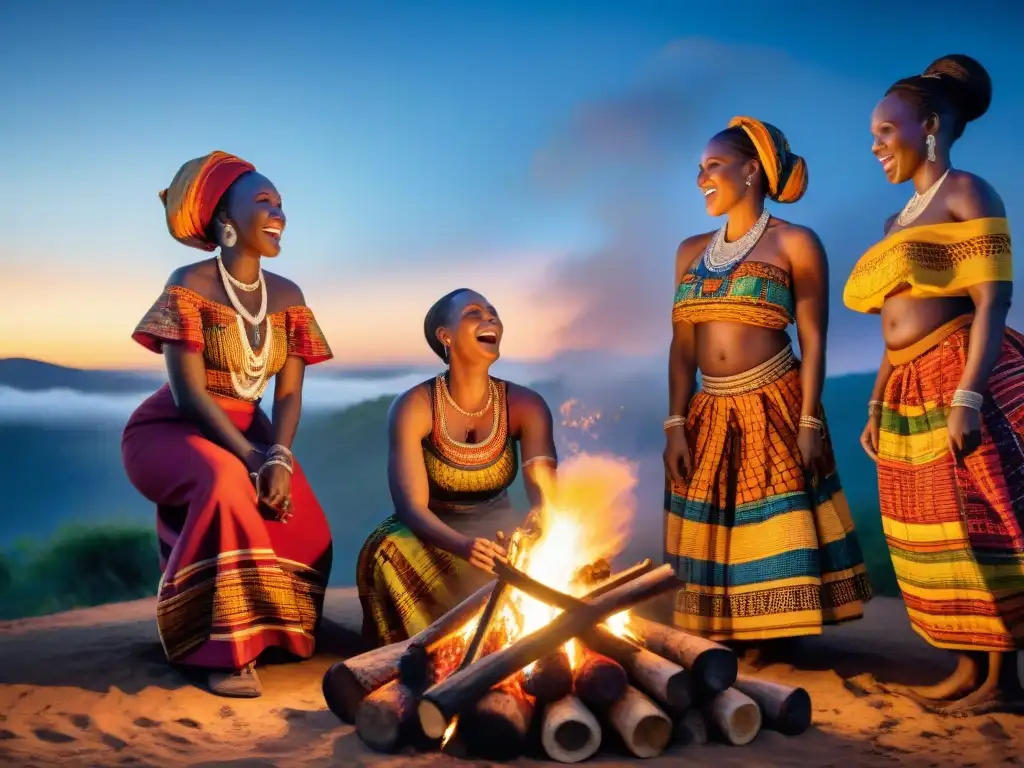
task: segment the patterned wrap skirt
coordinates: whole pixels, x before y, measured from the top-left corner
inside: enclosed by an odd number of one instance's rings
[[[989,378],[981,411],[982,445],[958,463],[948,448],[947,416],[967,360],[971,316],[963,316],[943,326],[910,348],[887,353],[894,368],[885,390],[879,445],[878,477],[883,528],[913,628],[935,647],[962,651],[1009,652],[1024,647],[1024,403],[1024,336],[1011,329],[1005,331],[1000,355]]]
[[[375,645],[385,645],[404,640],[414,635],[494,578],[470,565],[467,561],[422,542],[396,515],[392,515],[374,530],[363,545],[358,558],[356,580],[363,613],[363,637]],[[505,492],[493,500],[456,511],[437,512],[439,519],[466,537],[494,539],[499,530],[508,535],[523,522],[524,515],[513,507]]]
[[[702,388],[691,401],[685,426],[693,459],[693,476],[683,485],[666,484],[665,557],[685,584],[676,597],[673,622],[681,628],[716,640],[755,640],[820,634],[823,625],[860,618],[871,593],[862,554],[827,435],[818,473],[804,471],[797,439],[802,401],[798,361],[788,345],[780,354],[748,372],[727,378],[703,377]]]

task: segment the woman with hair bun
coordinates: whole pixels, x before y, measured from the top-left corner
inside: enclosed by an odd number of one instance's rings
[[[862,555],[839,479],[821,405],[828,315],[828,269],[823,246],[812,230],[771,216],[765,206],[766,197],[781,203],[796,203],[807,189],[807,167],[776,127],[752,118],[738,116],[706,146],[697,178],[709,215],[728,217],[720,230],[687,238],[677,250],[669,382],[671,415],[665,420],[667,473],[665,553],[686,586],[678,593],[673,617],[681,628],[718,640],[756,641],[822,633],[822,625],[860,618],[871,594]],[[786,329],[795,321],[803,360],[796,360]],[[702,374],[702,390],[694,395],[696,371]]]
[[[395,512],[370,535],[359,554],[356,583],[363,609],[363,633],[368,641],[382,646],[414,635],[493,577],[493,564],[507,555],[500,540],[523,523],[523,515],[512,508],[507,491],[516,478],[521,459],[527,496],[533,508],[541,507],[545,491],[552,487],[557,463],[550,410],[539,393],[490,376],[489,369],[498,358],[504,328],[495,308],[479,292],[460,288],[439,299],[426,314],[424,331],[428,345],[448,365],[447,370],[400,395],[390,408],[388,475]]]
[[[880,314],[885,350],[870,402],[861,444],[877,465],[883,526],[913,628],[931,644],[958,653],[957,670],[940,684],[912,690],[944,712],[966,712],[987,709],[1020,692],[1013,655],[1024,643],[1024,336],[1005,326],[1012,295],[1012,264],[1009,228],[1003,203],[988,182],[968,172],[952,168],[949,153],[968,123],[984,115],[991,101],[991,79],[980,63],[958,53],[937,59],[921,74],[896,81],[872,114],[873,151],[890,183],[912,182],[916,192],[900,212],[885,223],[885,238],[862,255],[844,289],[845,304],[856,311]]]

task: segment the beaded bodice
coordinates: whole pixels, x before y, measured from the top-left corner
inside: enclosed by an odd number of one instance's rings
[[[243,357],[246,353],[245,344],[237,328],[236,314],[233,308],[208,299],[193,291],[179,286],[167,287],[134,330],[132,338],[147,349],[161,354],[164,343],[181,343],[190,349],[202,352],[207,375],[207,390],[213,394],[234,399],[241,399],[232,382],[232,374],[238,375],[243,367]],[[310,309],[304,306],[295,306],[266,315],[266,327],[263,333],[264,345],[271,345],[266,363],[268,379],[280,371],[289,355],[301,356],[309,365],[330,359],[333,355]],[[251,399],[256,400],[262,393],[262,389]]]
[[[716,273],[708,270],[701,258],[683,277],[676,290],[673,311],[673,321],[684,320],[694,324],[715,321],[735,322],[777,330],[783,330],[794,321],[795,306],[789,272],[775,265],[757,261],[743,261],[726,272]]]
[[[514,481],[518,473],[518,459],[514,441],[509,429],[507,386],[504,382],[496,380],[492,426],[489,434],[479,443],[470,444],[454,440],[448,432],[445,415],[443,379],[439,376],[432,384],[432,410],[433,424],[431,434],[422,441],[424,458],[430,489],[430,500],[445,505],[470,505],[495,498],[503,494]]]

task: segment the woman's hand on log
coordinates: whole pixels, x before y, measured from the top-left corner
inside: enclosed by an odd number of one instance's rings
[[[463,557],[473,566],[488,573],[494,574],[495,561],[505,561],[507,556],[505,549],[496,543],[484,538],[476,538],[468,540]]]

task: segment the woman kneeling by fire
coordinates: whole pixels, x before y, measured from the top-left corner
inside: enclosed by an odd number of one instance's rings
[[[499,358],[503,327],[496,310],[479,292],[460,288],[439,299],[428,311],[423,325],[427,343],[448,366],[447,371],[408,390],[396,399],[389,413],[388,479],[396,511],[371,534],[360,552],[357,569],[358,590],[363,609],[363,634],[370,643],[384,645],[410,638],[493,578],[494,561],[506,558],[504,536],[524,524],[524,515],[513,508],[506,491],[517,477],[520,462],[515,448],[518,441],[526,491],[532,509],[540,509],[557,467],[550,410],[539,393],[490,376],[490,366]]]

